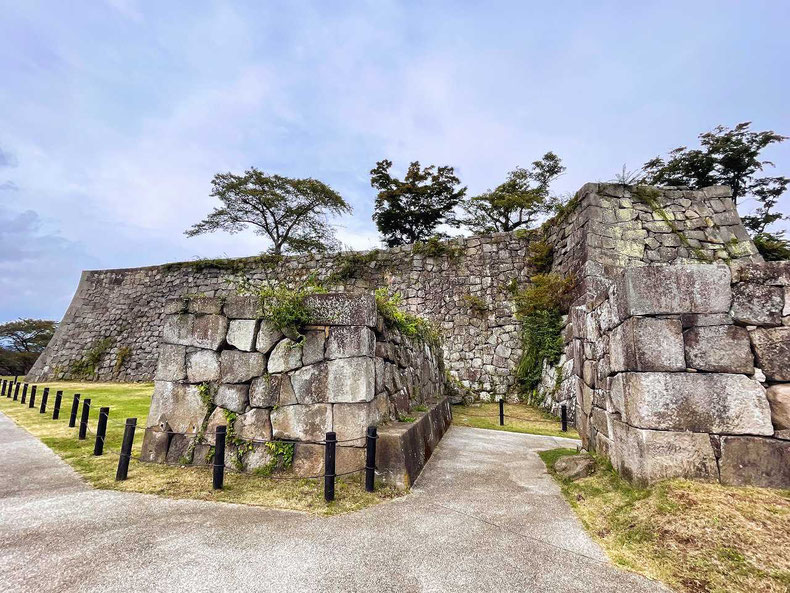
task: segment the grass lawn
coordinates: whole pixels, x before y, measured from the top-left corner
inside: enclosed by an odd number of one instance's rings
[[[209,468],[187,467],[182,468],[131,461],[127,481],[115,482],[118,457],[107,451],[120,451],[125,418],[137,417],[138,423],[132,455],[140,455],[143,433],[154,384],[64,383],[39,383],[35,409],[0,396],[0,411],[34,435],[59,455],[96,488],[161,495],[173,498],[186,498],[237,503],[311,512],[316,514],[329,515],[358,510],[399,495],[399,491],[377,485],[376,493],[366,493],[363,474],[336,479],[336,500],[328,504],[323,500],[323,480],[294,480],[278,481],[252,475],[227,472],[223,491],[212,491],[212,477]],[[92,399],[89,429],[95,431],[100,407],[110,407],[105,454],[99,457],[92,456],[95,436],[89,434],[85,441],[77,440],[77,428],[67,428],[73,393]],[[56,390],[64,390],[59,420],[51,420]],[[46,414],[40,414],[38,410],[44,386],[51,389]]]
[[[523,404],[505,404],[504,412],[506,416],[504,426],[499,426],[499,403],[485,403],[477,405],[465,406],[457,405],[452,408],[454,425],[550,436],[573,438],[579,439],[578,433],[569,424],[567,432],[562,432],[560,422],[558,418],[541,409]]]
[[[787,593],[790,589],[790,491],[745,487],[727,487],[716,484],[676,479],[664,481],[647,488],[634,488],[618,476],[608,463],[600,462],[594,475],[573,482],[559,478],[553,471],[553,464],[563,455],[575,454],[575,449],[556,449],[539,453],[549,469],[559,482],[564,495],[591,534],[604,548],[613,562],[626,568],[662,581],[677,591],[692,593],[710,592]]]

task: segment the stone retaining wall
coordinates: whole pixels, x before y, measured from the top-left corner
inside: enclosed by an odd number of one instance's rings
[[[444,397],[444,375],[440,350],[421,341],[411,339],[385,324],[371,295],[324,294],[308,297],[307,305],[313,312],[313,324],[301,329],[303,338],[287,337],[260,316],[259,300],[247,297],[178,299],[167,302],[155,386],[143,444],[143,458],[150,461],[205,464],[218,425],[228,425],[227,462],[247,471],[268,466],[273,462],[272,450],[262,442],[243,445],[251,440],[296,442],[293,465],[297,475],[315,475],[323,473],[323,447],[313,443],[324,440],[326,432],[334,431],[344,446],[338,450],[338,472],[351,471],[364,465],[365,428],[408,416],[414,408]]]

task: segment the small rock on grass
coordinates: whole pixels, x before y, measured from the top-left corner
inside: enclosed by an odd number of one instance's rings
[[[564,456],[558,459],[554,465],[554,470],[560,477],[573,481],[590,475],[594,473],[596,464],[594,459],[588,454],[582,453],[583,454]]]

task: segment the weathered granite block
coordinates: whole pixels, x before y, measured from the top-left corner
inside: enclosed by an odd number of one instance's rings
[[[770,405],[772,421],[776,431],[790,429],[790,384],[777,384],[771,386],[766,389],[766,395]]]
[[[285,338],[278,343],[269,355],[268,368],[268,373],[278,373],[290,371],[299,368],[302,364],[302,347],[289,338]]]
[[[330,359],[345,358],[363,356],[374,356],[376,343],[375,335],[370,328],[362,326],[340,326],[331,328],[326,348],[326,358]]]
[[[256,349],[264,354],[268,354],[275,345],[283,336],[282,332],[269,322],[262,320],[256,341]]]
[[[326,433],[332,430],[332,406],[328,404],[315,404],[313,405],[301,405],[283,406],[272,410],[271,419],[273,438],[278,439],[293,439],[305,441],[317,441],[324,440]]]
[[[779,326],[783,323],[781,319],[784,302],[784,291],[782,287],[743,282],[733,285],[733,299],[731,314],[735,321],[747,325],[770,326]]]
[[[146,461],[160,463],[164,463],[167,459],[168,447],[170,443],[171,435],[169,431],[170,429],[165,422],[163,427],[155,426],[147,427],[143,436],[143,440],[141,452],[141,458]]]
[[[220,357],[221,381],[224,383],[245,383],[263,374],[266,367],[265,362],[265,356],[258,352],[245,352],[234,350],[223,350]]]
[[[146,426],[155,426],[166,422],[176,432],[196,432],[200,427],[206,412],[206,408],[195,386],[188,386],[178,383],[156,381]]]
[[[214,400],[217,406],[239,413],[244,412],[249,402],[248,397],[249,385],[245,384],[221,384],[218,388]]]
[[[300,404],[308,404],[323,403],[328,401],[327,387],[328,383],[328,370],[326,362],[303,367],[293,372],[290,376],[291,383],[296,400]]]
[[[375,299],[372,294],[341,295],[335,294],[317,294],[308,296],[305,300],[305,305],[311,310],[313,323],[317,325],[354,325],[375,327],[377,314]]]
[[[180,345],[166,344],[162,343],[160,347],[159,357],[155,376],[155,380],[160,381],[181,381],[186,378],[186,367],[185,363],[186,347]]]
[[[784,286],[790,286],[790,262],[786,261],[769,261],[771,262],[753,263],[737,263],[733,264],[733,281],[742,282],[752,282],[760,284]]]
[[[718,476],[718,470],[714,453],[708,434],[702,433],[646,430],[630,426],[613,419],[612,424],[614,434],[613,443],[616,450],[614,456],[617,462],[616,467],[623,477],[639,485],[645,485],[667,478],[680,477],[716,480]]]
[[[328,361],[328,380],[327,391],[328,401],[335,403],[350,403],[371,401],[375,395],[375,367],[372,357],[360,357],[356,358],[345,358]]]
[[[682,326],[679,319],[661,319],[642,317],[633,317],[625,321],[611,332],[610,341],[610,358],[611,372],[632,371],[683,371],[686,367],[683,346]]]
[[[214,297],[193,297],[187,300],[188,304],[188,312],[195,314],[220,314],[222,309],[223,299]]]
[[[279,405],[285,405],[297,403],[291,391],[292,401],[285,402],[281,401],[281,395],[284,390],[287,392],[291,390],[291,384],[288,376],[284,375],[272,375],[266,374],[252,380],[249,393],[250,406],[254,407],[269,408]]]
[[[252,443],[252,450],[246,453],[243,458],[243,467],[244,471],[251,471],[268,466],[272,462],[273,456],[265,444],[259,443]]]
[[[731,300],[730,271],[726,265],[687,265],[626,268],[617,280],[613,294],[618,313],[621,318],[640,315],[703,313],[724,313],[729,311]]]
[[[191,339],[187,345],[214,350],[218,350],[225,341],[228,325],[228,321],[224,316],[216,315],[205,315],[195,317],[192,326],[192,330]]]
[[[732,434],[773,435],[769,408],[764,389],[758,382],[740,374],[660,373],[621,373],[612,379],[611,400],[616,412],[621,414],[623,421],[634,427],[657,430],[668,430]]]
[[[231,319],[256,319],[260,317],[260,305],[259,301],[256,297],[242,296],[228,296],[225,300],[223,308],[224,315]]]
[[[258,327],[258,321],[254,320],[235,319],[230,321],[227,334],[227,340],[228,344],[242,351],[251,351],[255,349],[255,345]]]
[[[314,330],[305,332],[305,336],[302,348],[302,364],[307,366],[324,360],[324,354],[326,338],[326,332],[322,330]]]
[[[193,461],[189,458],[188,454],[192,444],[196,437],[192,436],[177,434],[173,434],[171,437],[166,456],[166,462],[169,464],[187,464]]]
[[[228,422],[226,414],[226,410],[221,407],[216,407],[209,417],[203,437],[203,440],[208,444],[212,446],[216,444],[216,430],[218,426],[227,426]]]
[[[187,378],[190,383],[215,382],[219,380],[220,376],[220,357],[217,352],[210,350],[195,350],[187,354]]]
[[[766,438],[739,436],[726,436],[721,438],[721,457],[719,461],[721,483],[725,485],[748,486],[756,486],[776,488],[790,488],[790,441]]]
[[[179,314],[177,315],[170,315],[165,318],[162,337],[162,342],[168,344],[191,345],[192,339],[192,334],[195,316],[190,314]]]
[[[757,363],[769,381],[790,381],[790,327],[779,327],[775,328],[759,328],[749,332]]]
[[[377,425],[379,420],[377,408],[375,402],[368,403],[340,404],[334,404],[333,409],[333,424],[338,440],[354,439],[358,438],[360,441],[352,441],[349,445],[355,445],[364,446],[367,427],[373,425]]]
[[[242,439],[249,440],[257,439],[262,440],[271,440],[272,436],[272,430],[269,410],[261,408],[254,408],[246,412],[237,416],[234,427],[237,436]]]
[[[754,370],[754,364],[748,332],[744,328],[732,325],[712,326],[694,327],[684,332],[686,362],[688,367],[707,372],[752,374]]]

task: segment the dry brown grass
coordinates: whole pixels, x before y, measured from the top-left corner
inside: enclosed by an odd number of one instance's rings
[[[634,488],[622,480],[603,462],[594,475],[574,482],[560,480],[563,493],[593,536],[604,548],[615,563],[664,582],[676,590],[691,593],[758,592],[763,593],[787,593],[790,589],[790,491],[755,488],[739,488],[686,480],[668,480],[644,489]],[[544,452],[542,456],[550,468],[559,456],[575,452],[567,449]]]

